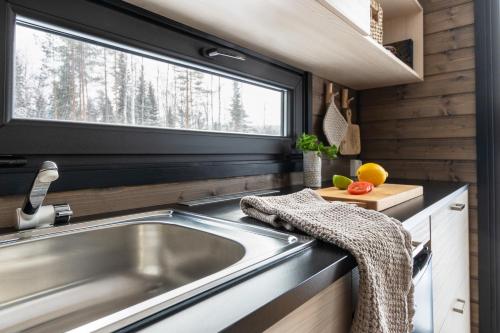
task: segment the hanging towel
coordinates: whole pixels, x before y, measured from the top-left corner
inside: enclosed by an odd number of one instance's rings
[[[282,226],[290,230],[294,227],[316,238],[336,245],[350,252],[357,261],[360,277],[358,301],[351,329],[352,333],[410,333],[412,329],[413,308],[412,257],[411,235],[402,227],[400,222],[377,211],[367,210],[347,203],[326,201],[311,189],[306,189],[289,195],[265,197],[249,196],[242,198],[240,205],[243,212],[252,217],[276,226]]]

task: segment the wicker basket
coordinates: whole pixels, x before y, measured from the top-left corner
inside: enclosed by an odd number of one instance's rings
[[[375,0],[371,0],[371,22],[370,27],[371,33],[371,37],[378,42],[378,43],[383,44],[383,11],[381,5]]]

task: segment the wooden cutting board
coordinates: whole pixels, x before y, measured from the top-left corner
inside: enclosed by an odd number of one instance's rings
[[[342,141],[340,145],[340,153],[343,155],[356,155],[360,154],[361,150],[360,129],[359,125],[353,124],[352,121],[352,113],[350,109],[346,109],[347,126],[347,130]]]
[[[340,190],[334,187],[320,189],[316,191],[325,199],[331,201],[342,201],[351,202],[365,208],[380,211],[391,207],[419,196],[423,195],[423,187],[416,185],[390,184],[382,184],[375,188],[369,193],[362,195],[352,195],[347,192],[347,190]]]

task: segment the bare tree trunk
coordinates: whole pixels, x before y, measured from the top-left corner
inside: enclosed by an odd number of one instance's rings
[[[221,103],[221,80],[219,75],[218,80],[218,129],[220,130],[222,129],[221,118],[221,108],[222,110]]]
[[[135,106],[136,90],[136,64],[133,60],[133,59],[132,55],[130,58],[130,62],[132,74],[132,79],[131,96],[131,100],[130,121],[133,126],[134,125],[136,124],[135,112],[136,112]]]
[[[213,87],[213,75],[211,75],[210,78],[210,108],[211,122],[210,127],[213,131],[214,127],[214,113],[213,96],[213,92],[214,94]],[[208,118],[207,121],[208,123]]]
[[[107,68],[107,59],[106,48],[103,49],[104,61],[104,118],[106,123],[109,122],[110,118],[108,104],[108,87]]]
[[[167,63],[166,81],[165,94],[165,107],[164,111],[165,117],[165,126],[168,127],[171,125],[169,123],[170,113],[168,104],[169,100],[168,96],[169,92],[169,78],[170,68],[170,64]]]
[[[186,71],[186,107],[184,121],[184,128],[189,128],[190,121],[191,103],[191,99],[190,95],[191,91],[191,85],[190,72],[187,68]]]

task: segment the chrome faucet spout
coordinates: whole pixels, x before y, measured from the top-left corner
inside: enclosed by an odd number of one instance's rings
[[[20,230],[34,228],[42,226],[49,226],[55,224],[68,222],[73,213],[68,204],[42,206],[44,200],[46,196],[51,183],[59,178],[58,168],[55,162],[49,161],[44,161],[41,166],[35,177],[22,207],[16,210],[17,224],[17,229]]]
[[[58,169],[57,164],[51,161],[46,161],[42,163],[42,164],[37,174],[34,179],[29,191],[25,199],[22,209],[22,213],[29,215],[33,215],[37,213],[38,210],[42,204],[46,196],[51,183],[59,178]]]

